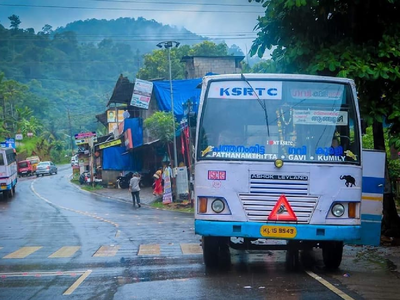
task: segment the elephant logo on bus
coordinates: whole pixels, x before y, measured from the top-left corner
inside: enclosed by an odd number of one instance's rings
[[[350,175],[344,175],[340,176],[341,181],[342,180],[345,180],[345,184],[347,188],[348,187],[356,186],[355,179],[355,178]]]

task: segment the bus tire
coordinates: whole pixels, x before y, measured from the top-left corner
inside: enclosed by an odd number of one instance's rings
[[[325,267],[329,269],[336,269],[340,266],[342,258],[343,252],[343,242],[330,241],[328,242],[324,242],[322,249],[323,259]]]
[[[287,246],[288,247],[286,253],[286,262],[285,260],[286,269],[290,271],[294,271],[298,269],[300,264],[299,253],[299,248],[297,243],[290,241],[288,241]]]
[[[219,244],[218,237],[214,237],[204,236],[203,235],[202,240],[203,256],[204,262],[207,268],[208,267],[213,268],[218,266],[219,258]]]
[[[14,193],[14,189],[12,187],[11,189],[7,191],[7,198],[11,198],[10,199],[13,197]]]

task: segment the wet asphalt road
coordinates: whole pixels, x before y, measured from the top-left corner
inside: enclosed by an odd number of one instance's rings
[[[52,176],[24,178],[19,180],[16,195],[12,200],[0,200],[0,299],[206,299],[400,299],[399,294],[387,291],[389,287],[398,286],[399,274],[373,263],[373,269],[354,259],[365,249],[346,248],[344,262],[340,270],[332,272],[323,269],[319,250],[313,254],[312,266],[306,270],[302,267],[295,272],[285,269],[285,252],[244,252],[232,250],[232,261],[229,269],[207,270],[203,264],[199,237],[194,234],[192,215],[143,207],[135,210],[130,204],[82,191],[68,181],[71,170],[67,168]],[[380,255],[366,249],[367,260]],[[350,276],[344,276],[350,270]]]

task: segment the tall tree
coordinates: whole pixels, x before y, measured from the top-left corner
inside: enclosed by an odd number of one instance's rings
[[[19,28],[19,26],[21,22],[19,18],[20,17],[14,14],[7,18],[11,21],[9,22],[11,22],[10,27],[11,28],[14,30],[18,30]]]
[[[274,49],[272,56],[279,72],[316,74],[354,78],[357,86],[360,105],[364,118],[373,125],[374,139],[374,148],[379,149],[385,149],[382,121],[385,116],[393,125],[392,128],[398,132],[400,127],[400,37],[399,0],[383,0],[379,1],[369,0],[329,0],[325,1],[313,0],[278,0],[274,1],[260,0],[253,0],[262,3],[265,8],[265,15],[258,18],[257,31],[257,37],[252,46],[251,55],[257,54],[261,57],[267,49]],[[392,194],[386,193],[384,201],[384,220],[388,215],[390,224],[385,233],[392,236],[400,236],[400,220],[396,212]],[[400,138],[392,133],[392,141],[400,146]]]
[[[223,56],[228,55],[228,48],[225,43],[217,44],[209,41],[205,41],[191,47],[187,45],[180,46],[179,48],[172,48],[171,53],[172,79],[185,79],[184,70],[184,65],[180,61],[183,56]],[[169,72],[168,49],[161,50],[155,50],[151,53],[144,56],[144,66],[138,72],[137,76],[142,79],[169,78]]]

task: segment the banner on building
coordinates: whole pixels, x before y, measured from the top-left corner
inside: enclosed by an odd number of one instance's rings
[[[114,123],[119,122],[117,123],[123,122],[124,118],[124,110],[116,110],[112,109],[107,111],[107,123]]]
[[[125,131],[124,136],[125,142],[125,146],[127,151],[131,149],[133,149],[133,142],[131,128],[129,128]]]
[[[139,79],[136,79],[135,82],[132,98],[130,104],[131,106],[140,107],[138,108],[148,109],[150,100],[151,98],[153,86],[152,82]]]
[[[117,139],[109,142],[106,142],[102,144],[99,145],[99,149],[104,149],[106,148],[120,145],[122,143],[121,139]]]
[[[172,185],[171,181],[172,171],[170,167],[166,167],[163,172],[162,177],[164,181],[164,190],[162,203],[164,204],[168,204],[173,202],[172,189]]]

